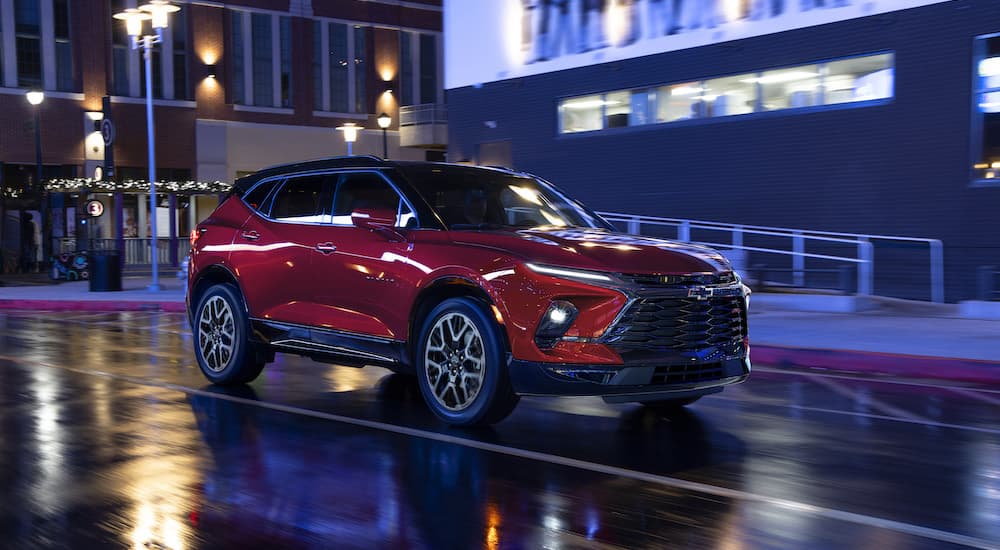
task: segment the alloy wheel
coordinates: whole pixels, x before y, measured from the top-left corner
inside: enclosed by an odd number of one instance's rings
[[[482,336],[473,321],[464,314],[452,312],[441,316],[429,331],[426,342],[424,364],[428,382],[435,400],[448,411],[461,411],[473,403],[481,390],[486,366],[484,346]]]
[[[236,327],[232,310],[228,302],[220,296],[213,296],[206,301],[202,308],[199,324],[199,343],[201,347],[201,352],[207,366],[214,372],[221,372],[226,368],[232,358],[236,335]]]

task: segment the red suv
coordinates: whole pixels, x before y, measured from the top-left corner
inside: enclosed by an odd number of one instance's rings
[[[294,353],[325,362],[355,366],[375,365],[416,376],[428,406],[443,421],[457,425],[490,424],[509,415],[521,395],[600,395],[608,402],[639,402],[662,409],[681,406],[747,378],[749,371],[747,321],[748,291],[722,255],[707,247],[619,233],[599,216],[540,178],[508,170],[437,163],[388,161],[372,157],[346,157],[269,168],[238,180],[219,208],[192,233],[188,302],[198,364],[207,379],[222,385],[253,381],[276,352]]]

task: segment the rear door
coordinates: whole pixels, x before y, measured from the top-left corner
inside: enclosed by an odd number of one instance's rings
[[[248,219],[237,236],[232,260],[246,297],[251,317],[304,325],[314,324],[316,318],[316,297],[320,283],[311,271],[310,262],[317,253],[317,243],[323,242],[325,229],[329,228],[331,202],[335,176],[322,173],[290,176],[277,185],[263,204],[258,207],[257,214]]]

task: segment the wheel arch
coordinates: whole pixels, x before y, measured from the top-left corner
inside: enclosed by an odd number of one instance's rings
[[[420,325],[425,317],[439,304],[450,298],[471,298],[481,303],[489,309],[492,317],[496,316],[492,309],[497,308],[501,318],[505,317],[496,300],[479,284],[470,278],[458,275],[448,275],[435,280],[418,294],[410,313],[408,328],[407,346],[408,354],[411,358],[415,350],[419,336]],[[506,351],[510,351],[510,344],[505,323],[497,318]]]
[[[245,313],[249,316],[249,310],[242,287],[234,273],[226,266],[219,264],[215,264],[205,268],[197,275],[194,283],[191,287],[191,291],[188,314],[189,318],[189,322],[193,322],[193,313],[206,290],[216,284],[232,284],[237,290]]]

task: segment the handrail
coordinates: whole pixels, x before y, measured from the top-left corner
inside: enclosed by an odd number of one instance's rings
[[[804,284],[805,258],[817,258],[858,264],[858,294],[870,294],[873,289],[874,263],[874,246],[871,241],[888,241],[917,243],[928,246],[929,257],[931,301],[941,303],[944,299],[943,242],[938,239],[872,234],[862,234],[754,225],[734,224],[722,222],[641,215],[605,211],[597,213],[609,221],[625,222],[629,233],[640,234],[642,225],[677,227],[677,239],[684,242],[692,242],[691,229],[727,232],[731,234],[731,244],[722,245],[733,249],[754,251],[792,256],[795,282],[800,285]],[[854,245],[858,248],[855,256],[837,256],[809,253],[805,252],[806,241],[835,242]],[[770,236],[792,239],[792,249],[751,247],[743,246],[743,234]],[[719,247],[723,243],[698,241],[698,243]]]

